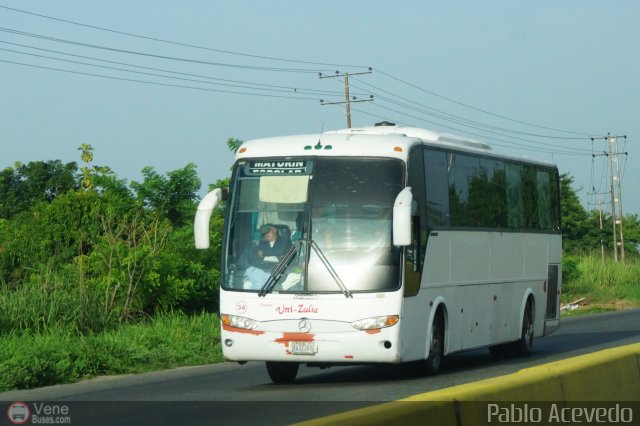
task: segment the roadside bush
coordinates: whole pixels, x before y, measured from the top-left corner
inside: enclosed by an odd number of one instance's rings
[[[213,314],[202,314],[190,316],[180,313],[166,313],[150,321],[137,324],[120,326],[116,329],[96,334],[79,336],[68,331],[55,329],[39,332],[26,331],[0,335],[0,392],[15,389],[23,389],[56,384],[73,382],[81,379],[102,375],[141,372],[187,365],[200,365],[222,361],[219,339],[219,318]]]
[[[575,282],[580,276],[580,271],[578,267],[579,261],[579,256],[565,255],[562,260],[562,276],[563,284],[567,284]]]

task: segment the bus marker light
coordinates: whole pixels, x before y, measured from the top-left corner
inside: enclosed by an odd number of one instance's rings
[[[394,148],[395,153],[396,152],[403,152],[403,151],[402,147],[396,146]]]
[[[239,153],[243,153],[246,152],[246,148],[240,148],[239,151]]]

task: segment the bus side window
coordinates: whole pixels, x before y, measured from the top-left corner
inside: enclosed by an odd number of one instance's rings
[[[417,246],[416,250],[417,258],[417,272],[421,272],[423,263],[426,246],[426,239],[422,236],[426,234],[427,222],[427,205],[425,185],[425,167],[422,147],[416,147],[410,153],[408,167],[408,185],[412,188],[412,192],[415,204],[413,207],[413,238]]]
[[[451,225],[450,220],[449,191],[449,185],[448,181],[449,167],[447,160],[447,156],[445,152],[436,150],[425,150],[425,162],[424,166],[425,170],[426,190],[426,212],[429,230],[439,227],[447,227]]]

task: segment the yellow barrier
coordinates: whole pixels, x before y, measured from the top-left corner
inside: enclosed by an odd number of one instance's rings
[[[550,423],[554,420],[583,423],[597,415],[616,415],[626,419],[631,415],[617,404],[611,408],[613,403],[624,401],[640,401],[640,343],[639,343],[563,360],[521,370],[516,373],[417,395],[404,399],[299,423],[304,426],[417,424],[424,425],[468,425],[489,424],[490,420],[499,423],[527,422],[540,423],[535,416],[540,415],[543,424]],[[600,408],[595,405],[591,408],[575,412],[562,412],[563,408],[571,406],[571,401],[609,403]],[[550,412],[542,412],[541,403],[552,404]]]

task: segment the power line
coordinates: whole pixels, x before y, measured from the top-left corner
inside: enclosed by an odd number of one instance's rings
[[[377,69],[380,74],[420,91],[470,109],[502,119],[529,126],[561,133],[577,135],[582,137],[568,137],[525,132],[493,126],[448,113],[425,105],[367,83],[363,83],[378,90],[428,110],[421,109],[383,96],[376,95],[383,101],[394,105],[480,131],[492,134],[511,138],[538,145],[556,146],[540,142],[507,135],[500,132],[543,138],[571,140],[592,137],[591,134],[552,128],[507,117],[458,101],[423,88]],[[289,93],[291,89],[297,94],[338,94],[333,92],[239,81],[223,79],[117,62],[26,46],[31,48],[98,61],[168,73],[240,84],[231,84],[215,83],[115,68],[16,51],[11,52],[113,70],[200,83],[215,84],[246,89]],[[314,73],[328,70],[313,70],[309,69],[268,67],[206,61],[194,59],[160,55],[86,43],[0,27],[0,31],[50,41],[97,49],[161,59],[225,67],[254,70],[299,73]],[[312,65],[365,68],[359,65],[337,64],[307,61],[249,54],[235,51],[218,49],[125,32],[92,25],[0,5],[0,8],[37,17],[126,36],[168,44],[257,59]],[[122,78],[8,61],[2,61],[20,65],[69,73],[150,84],[236,94],[297,99],[311,99],[295,96],[271,96],[263,94],[209,89]],[[485,138],[486,136],[477,134],[410,115],[393,109],[386,108],[399,114],[461,132]],[[575,149],[575,152],[565,151],[535,149],[518,143],[502,140],[503,142],[541,152],[553,152],[569,155],[587,155],[577,153],[588,150]],[[493,140],[502,141],[493,137]],[[244,85],[259,87],[248,87]]]
[[[439,94],[433,91],[425,89],[412,83],[406,81],[377,69],[375,71],[389,78],[413,88],[455,104],[492,116],[520,124],[542,129],[563,133],[583,136],[588,137],[597,133],[588,133],[572,131],[543,126],[537,124],[515,119],[488,111],[453,99]]]
[[[207,61],[195,59],[161,55],[104,46],[58,38],[44,35],[26,32],[8,28],[0,27],[0,31],[23,36],[72,45],[114,52],[160,59],[205,65],[251,70],[279,72],[315,74],[322,71],[326,72],[328,70],[316,70],[296,68],[282,68],[258,66],[234,64],[228,63]]]
[[[8,49],[0,48],[0,50],[25,55],[52,60],[99,68],[143,75],[199,83],[217,85],[228,87],[233,87],[246,89],[267,91],[285,93],[294,93],[314,95],[321,94],[327,94],[327,92],[321,92],[310,88],[311,91],[301,90],[294,88],[278,88],[256,87],[251,87],[246,85],[238,84],[221,83],[210,81],[206,81],[180,77],[176,77],[153,73],[130,70],[122,68],[100,65],[48,56]],[[128,66],[137,67],[136,65],[123,64]],[[160,70],[171,73],[173,71]],[[205,76],[200,76],[200,78],[209,78]],[[100,59],[89,58],[98,61]],[[330,94],[335,96],[335,92]],[[140,67],[144,69],[149,67]],[[179,73],[184,75],[185,73]]]
[[[301,100],[308,100],[317,101],[317,98],[264,94],[214,89],[200,87],[179,85],[173,84],[155,82],[133,79],[111,76],[68,70],[45,66],[28,64],[19,62],[0,59],[0,62],[24,66],[33,68],[49,70],[80,75],[103,78],[122,81],[132,82],[153,85],[170,87],[222,93],[273,98],[277,98]]]
[[[536,152],[551,153],[555,153],[563,155],[585,156],[591,154],[572,151],[560,150],[555,149],[555,150],[536,148],[503,139],[495,138],[491,138],[491,145],[510,148],[515,146]],[[373,105],[414,119],[422,121],[452,130],[458,132],[467,134],[485,139],[488,137],[487,136],[449,126],[419,117],[398,111],[392,108],[379,105],[380,104],[373,103]],[[503,145],[495,142],[501,142],[509,145]]]
[[[0,8],[37,17],[46,19],[98,30],[131,37],[179,46],[192,48],[226,54],[266,60],[312,65],[331,66],[333,67],[368,68],[360,65],[338,64],[298,60],[274,57],[244,53],[235,51],[218,49],[197,45],[179,42],[127,32],[107,28],[78,22],[23,10],[6,6],[0,5]]]
[[[293,91],[297,91],[301,90],[311,92],[318,92],[319,94],[336,95],[341,95],[341,91],[331,91],[297,87],[291,86],[285,86],[251,82],[239,80],[226,79],[202,75],[174,71],[160,68],[137,65],[129,63],[108,60],[87,56],[73,54],[56,50],[48,49],[0,40],[0,43],[41,51],[63,55],[71,57],[93,60],[94,61],[143,69],[193,77],[203,78],[230,83],[246,84],[246,85],[267,87],[271,88],[286,89]],[[31,55],[25,52],[16,51],[14,52],[27,55]],[[51,58],[56,60],[59,58]]]
[[[382,92],[429,110],[435,112],[420,111],[426,114],[436,117],[459,123],[469,123],[474,125],[504,132],[522,135],[549,139],[572,140],[585,140],[590,138],[584,136],[580,137],[555,136],[535,133],[525,132],[494,126],[471,120],[428,106],[416,101],[407,98],[357,79],[359,82]],[[376,94],[376,98],[383,99],[393,102],[393,101],[378,94]],[[398,106],[403,104],[396,101]],[[351,86],[358,88],[355,84]]]
[[[503,133],[491,130],[481,127],[481,122],[477,127],[476,125],[466,124],[467,120],[457,120],[448,118],[448,117],[430,113],[415,107],[410,106],[382,97],[382,100],[398,106],[412,110],[421,113],[448,121],[470,128],[493,135],[499,135],[497,136],[507,137],[524,142],[540,145],[548,146],[554,148],[558,146],[546,143],[523,138],[515,136],[507,135]],[[562,147],[565,149],[575,151],[576,153],[580,152],[586,155],[590,153],[590,151],[585,149]],[[430,121],[432,123],[442,125],[441,123]],[[490,129],[493,126],[486,126]],[[458,130],[461,131],[465,130]]]

